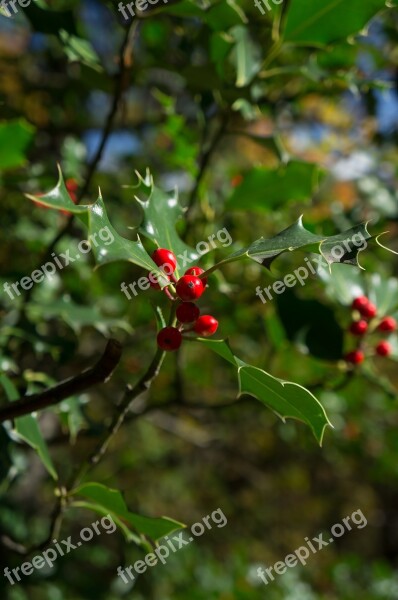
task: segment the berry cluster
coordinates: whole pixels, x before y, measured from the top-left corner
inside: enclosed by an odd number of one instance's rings
[[[157,343],[160,348],[166,351],[175,351],[181,346],[183,332],[194,331],[199,335],[207,337],[212,336],[216,331],[218,327],[218,322],[212,315],[200,315],[200,310],[194,302],[200,298],[204,292],[207,285],[207,278],[200,277],[205,271],[197,266],[192,267],[186,270],[183,276],[177,280],[174,274],[177,266],[177,261],[175,255],[170,250],[159,248],[152,255],[152,259],[170,281],[175,283],[175,292],[179,300],[181,300],[176,309],[176,316],[179,323],[178,327],[169,326],[161,329],[157,336]],[[166,286],[164,290],[169,299],[173,301],[177,300]],[[151,282],[151,286],[156,289],[160,289],[159,283],[155,282]],[[189,329],[184,329],[185,324],[192,324]]]
[[[365,295],[355,298],[352,304],[352,309],[359,317],[352,322],[349,328],[349,332],[353,335],[359,338],[358,348],[345,355],[346,362],[356,365],[362,363],[365,359],[365,353],[363,347],[363,342],[364,336],[375,332],[384,333],[390,333],[397,330],[397,322],[393,317],[387,316],[381,319],[377,318],[377,308]],[[387,341],[383,340],[378,342],[373,351],[379,356],[386,357],[390,355],[392,351],[391,344]]]

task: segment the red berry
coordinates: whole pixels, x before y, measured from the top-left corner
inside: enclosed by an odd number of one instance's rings
[[[150,285],[151,287],[157,290],[160,290],[161,288],[161,287],[158,281],[158,276],[154,273],[150,273],[149,275],[149,279]]]
[[[243,180],[243,176],[241,174],[237,174],[233,176],[231,180],[231,186],[235,188],[241,184]]]
[[[375,317],[377,313],[377,309],[376,307],[373,303],[369,302],[367,305],[360,310],[361,315],[365,317],[366,318],[371,319]]]
[[[190,302],[183,302],[177,307],[176,314],[178,321],[182,323],[190,323],[197,320],[200,314],[200,310],[194,303]]]
[[[177,328],[173,327],[165,327],[158,332],[157,339],[157,343],[159,347],[163,350],[168,351],[173,351],[177,350],[180,346],[182,341],[182,336],[180,332]]]
[[[185,275],[191,275],[196,277],[200,277],[201,274],[205,272],[202,268],[195,266],[190,268],[185,271]],[[208,285],[207,284],[207,278],[201,278],[201,282],[202,281],[204,286]]]
[[[72,178],[70,178],[65,181],[65,185],[69,193],[76,193],[79,187],[77,182],[76,179]]]
[[[176,270],[177,264],[176,255],[175,257],[174,253],[167,249],[159,248],[153,252],[151,257],[157,266],[162,267],[162,269],[167,275],[171,275]]]
[[[378,326],[378,330],[384,332],[392,332],[396,330],[397,328],[397,324],[396,320],[392,317],[388,316],[388,317],[383,318]]]
[[[180,278],[176,285],[176,290],[177,294],[181,300],[186,301],[190,301],[198,299],[203,293],[205,288],[204,287],[202,280],[197,277],[189,275],[185,275]]]
[[[365,296],[362,296],[355,298],[352,304],[352,309],[354,310],[358,310],[359,312],[370,303],[369,299]]]
[[[392,347],[391,344],[385,341],[381,341],[376,347],[376,353],[380,356],[385,357],[390,355],[392,351]]]
[[[70,198],[74,204],[76,204],[78,199],[77,195],[78,185],[77,181],[73,178],[70,178],[66,180],[65,185],[69,193]],[[71,215],[70,211],[63,210],[59,211],[63,214],[67,215]]]
[[[195,332],[206,337],[212,336],[216,331],[218,327],[218,322],[213,316],[209,315],[204,315],[199,317],[195,323],[194,328]]]
[[[368,323],[364,320],[359,320],[361,321],[354,322],[351,324],[350,329],[349,329],[352,334],[357,336],[361,336],[365,334],[368,328]]]
[[[355,365],[360,364],[364,361],[365,357],[364,353],[360,350],[356,350],[350,352],[345,355],[345,358],[346,362],[350,363]]]

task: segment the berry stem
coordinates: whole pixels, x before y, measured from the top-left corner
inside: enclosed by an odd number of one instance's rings
[[[167,286],[163,290],[166,295],[171,301],[175,302],[176,298],[173,296]]]

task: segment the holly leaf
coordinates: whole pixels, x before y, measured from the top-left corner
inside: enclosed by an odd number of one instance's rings
[[[178,268],[187,263],[185,256],[191,260],[195,260],[200,256],[195,250],[183,242],[176,231],[176,224],[183,216],[184,210],[179,203],[177,190],[167,193],[155,186],[151,175],[148,172],[144,180],[137,172],[138,180],[138,185],[132,188],[136,190],[135,197],[143,212],[143,219],[139,227],[139,232],[152,241],[160,247],[172,250],[176,256],[178,264],[176,272],[178,277]]]
[[[246,394],[253,396],[273,411],[283,422],[289,417],[303,422],[309,426],[319,444],[322,445],[323,436],[326,426],[332,426],[323,407],[314,395],[304,387],[296,383],[275,378],[264,370],[246,363],[234,355],[227,341],[223,340],[216,341],[205,339],[199,340],[237,368],[239,387],[239,396]]]
[[[51,301],[45,304],[32,302],[26,305],[30,316],[34,319],[44,321],[54,318],[62,318],[78,336],[81,332],[83,327],[90,326],[96,329],[104,335],[109,335],[110,330],[114,328],[122,329],[128,333],[132,333],[132,329],[128,322],[121,319],[113,318],[104,316],[98,306],[86,306],[75,303],[68,295],[64,295],[62,298]]]
[[[35,415],[31,414],[16,418],[14,422],[13,434],[18,438],[32,447],[38,454],[44,466],[51,476],[56,480],[58,477],[55,469],[46,443],[42,435]],[[13,401],[18,399],[19,395],[18,391],[11,380],[4,374],[0,374],[0,384],[4,389],[9,401]]]
[[[89,500],[88,502],[73,501],[72,506],[79,507],[88,508],[102,514],[109,514],[122,531],[127,539],[142,545],[146,543],[146,538],[155,541],[185,526],[184,524],[166,517],[156,518],[151,518],[134,513],[129,510],[123,497],[120,491],[110,488],[98,483],[90,483],[83,484],[70,492],[70,496],[81,496]]]
[[[352,35],[360,33],[374,16],[386,6],[386,0],[351,0],[348,7],[346,0],[307,0],[290,0],[283,29],[283,41],[296,44],[325,46],[330,43],[342,40]]]
[[[62,175],[61,169],[59,167],[59,179],[57,185],[45,195],[26,195],[29,199],[54,209],[68,211],[78,217],[88,231],[88,238],[91,242],[91,247],[97,263],[101,265],[121,260],[131,262],[149,271],[153,271],[161,276],[161,273],[143,246],[139,237],[134,241],[124,238],[114,229],[109,220],[101,193],[96,202],[90,205],[75,205],[71,200]]]
[[[237,251],[219,262],[200,276],[204,277],[224,264],[245,258],[249,258],[269,269],[275,259],[285,252],[303,249],[321,254],[326,260],[328,264],[339,263],[358,265],[358,253],[366,247],[365,241],[372,237],[368,232],[366,223],[358,225],[340,234],[328,237],[314,234],[305,228],[300,217],[298,221],[270,239],[260,238],[247,247]]]

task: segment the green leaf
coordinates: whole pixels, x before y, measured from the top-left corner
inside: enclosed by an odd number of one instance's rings
[[[23,119],[19,119],[6,122],[0,123],[0,171],[6,169],[15,168],[25,164],[26,160],[25,152],[32,139],[35,130],[33,126]]]
[[[375,273],[370,276],[367,288],[369,297],[376,305],[378,309],[378,316],[386,316],[398,308],[398,279],[391,277],[382,276],[378,273]]]
[[[176,231],[176,224],[183,216],[184,210],[179,203],[177,190],[167,193],[155,186],[151,177],[148,173],[144,180],[139,174],[139,182],[136,188],[135,199],[139,204],[143,212],[143,219],[139,228],[140,233],[155,243],[160,247],[169,249],[173,251],[177,257],[177,261],[180,266],[186,264],[184,256],[188,257],[192,260],[196,260],[200,256],[195,250],[183,242]],[[176,273],[178,277],[179,268],[177,268]]]
[[[135,242],[122,237],[112,226],[108,218],[104,202],[101,195],[95,203],[90,205],[75,205],[70,198],[60,168],[59,170],[59,180],[56,186],[49,193],[42,195],[26,195],[29,199],[59,210],[66,210],[76,215],[87,228],[89,240],[93,240],[91,245],[96,261],[100,265],[121,260],[131,262],[147,270],[160,274],[160,271],[144,248],[139,237]]]
[[[72,496],[82,496],[90,501],[90,508],[103,514],[109,514],[121,528],[126,537],[140,543],[144,541],[141,536],[147,537],[154,541],[156,541],[172,532],[185,527],[185,525],[167,517],[155,518],[146,517],[135,513],[130,512],[120,491],[110,488],[98,483],[86,483],[73,490],[70,494]]]
[[[60,419],[63,424],[69,431],[71,444],[75,443],[79,432],[85,427],[86,423],[81,407],[84,403],[88,401],[88,397],[83,394],[77,396],[73,396],[63,401],[59,405],[59,413]]]
[[[359,252],[364,249],[364,242],[371,238],[364,223],[354,227],[340,234],[328,237],[314,234],[305,228],[300,217],[297,222],[270,239],[260,238],[247,247],[237,251],[224,259],[206,271],[202,276],[203,277],[225,264],[248,257],[269,269],[274,260],[283,253],[301,249],[321,254],[326,260],[329,265],[336,262],[357,265]]]
[[[287,418],[296,419],[303,422],[309,426],[321,446],[326,426],[332,426],[324,409],[318,400],[310,391],[298,384],[276,378],[260,368],[249,365],[241,360],[233,354],[227,342],[223,340],[218,341],[203,339],[199,340],[237,368],[239,383],[239,395],[250,394],[276,413],[283,421]]]
[[[13,431],[15,435],[28,444],[37,452],[43,464],[51,476],[56,480],[58,477],[51,459],[46,442],[43,438],[38,425],[36,417],[33,415],[27,415],[15,419],[15,425]],[[0,384],[4,389],[9,400],[12,401],[19,399],[19,394],[12,381],[5,375],[2,374],[0,376]]]
[[[388,337],[388,342],[391,344],[392,350],[390,357],[392,359],[396,361],[398,361],[398,336],[395,334]],[[395,317],[397,320],[398,315],[394,315],[394,319]]]
[[[235,26],[243,24],[241,23],[247,24],[248,20],[243,10],[238,6],[238,2],[234,0],[224,0],[215,4],[206,11],[205,16],[206,23],[215,30],[222,31],[226,31]]]
[[[64,295],[62,298],[45,303],[47,304],[31,302],[27,305],[29,316],[35,319],[39,318],[44,321],[53,318],[62,318],[73,330],[76,334],[80,334],[83,327],[88,326],[92,326],[104,335],[108,335],[110,330],[114,328],[119,328],[129,333],[133,332],[131,326],[126,322],[121,319],[110,318],[104,316],[98,306],[88,306],[80,305],[72,301],[68,295]]]
[[[70,62],[80,62],[92,68],[97,71],[102,71],[102,69],[99,58],[91,44],[91,43],[84,39],[74,35],[69,34],[66,30],[60,30],[60,38],[63,45],[65,54]]]
[[[320,279],[325,283],[327,296],[332,300],[346,306],[350,306],[355,298],[365,294],[365,288],[366,282],[363,276],[363,271],[359,268],[347,269],[345,265],[333,264],[331,270],[323,267],[317,269],[317,273]]]
[[[282,208],[286,203],[303,201],[309,202],[318,188],[322,172],[318,165],[300,161],[289,161],[286,165],[282,165],[275,169],[260,167],[253,168],[245,175],[241,184],[236,188],[227,203],[227,209],[254,210],[264,212]],[[275,143],[272,137],[273,145]]]
[[[324,45],[344,39],[351,35],[360,33],[371,19],[381,10],[386,7],[386,0],[352,0],[348,3],[344,0],[296,0],[290,0],[284,25],[283,36],[285,42],[308,45]]]
[[[254,44],[246,27],[239,25],[230,30],[230,33],[235,40],[235,46],[232,52],[231,57],[235,65],[236,71],[236,83],[237,87],[244,87],[250,83],[253,78],[258,72],[261,66],[261,55],[259,47]]]
[[[251,133],[248,131],[240,130],[228,132],[232,135],[241,136],[254,142],[273,153],[278,158],[281,163],[288,164],[290,159],[290,155],[285,148],[279,135],[275,133],[275,134],[267,136],[262,136]],[[269,171],[275,173],[275,169],[266,169],[262,168],[257,170],[262,172]],[[252,169],[248,174],[249,176],[257,169]],[[256,188],[254,192],[258,192]],[[310,164],[308,163],[300,163],[303,164]],[[234,206],[229,207],[234,209]],[[284,174],[286,176],[286,170]],[[318,169],[320,171],[319,166]]]

